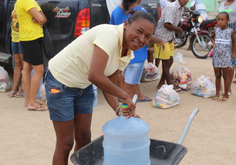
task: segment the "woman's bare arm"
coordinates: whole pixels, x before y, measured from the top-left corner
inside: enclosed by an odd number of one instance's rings
[[[108,77],[104,75],[104,71],[106,67],[109,56],[102,49],[95,45],[94,47],[94,51],[91,64],[89,73],[88,78],[91,82],[103,91],[105,97],[109,104],[113,109],[114,111],[117,107],[117,97],[121,98],[128,105],[127,109],[132,109],[132,112],[127,113],[126,115],[131,116],[134,114],[135,106],[128,94],[120,88],[114,84],[118,78],[118,71],[117,71],[112,75]]]
[[[38,24],[42,25],[46,23],[47,21],[47,19],[42,11],[38,11],[36,7],[31,8],[29,11],[28,10],[29,14],[31,14],[33,18],[33,22],[35,18],[35,20],[36,20]]]

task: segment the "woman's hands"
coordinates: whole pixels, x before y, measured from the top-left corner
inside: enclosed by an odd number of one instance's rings
[[[140,116],[135,114],[135,108],[136,108],[135,104],[137,100],[138,96],[135,94],[133,97],[132,102],[130,102],[134,104],[134,110],[131,108],[129,108],[129,104],[127,105],[128,104],[124,104],[128,106],[123,107],[125,106],[121,106],[122,109],[121,110],[123,113],[126,109],[127,110],[129,111],[125,113],[132,115],[131,116],[127,115],[127,119],[128,118],[132,116],[139,118],[140,118]],[[124,116],[126,116],[125,114]]]
[[[37,23],[37,21],[33,16],[32,19],[33,23]]]
[[[125,102],[127,105],[127,107],[121,107],[120,110],[121,111],[120,114],[127,117],[128,118],[129,118],[135,114],[135,110],[136,106],[134,102],[129,98],[126,99],[122,101]]]

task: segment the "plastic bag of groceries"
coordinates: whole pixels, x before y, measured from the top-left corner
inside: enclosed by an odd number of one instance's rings
[[[43,84],[45,83],[41,84],[40,89],[40,98],[44,101],[46,101],[46,95],[45,88],[45,84]]]
[[[173,83],[173,84],[177,85],[183,90],[189,90],[191,88],[192,78],[192,73],[185,65],[184,67],[185,61],[183,59],[183,55],[180,53],[176,53],[174,56],[174,61],[179,63],[180,65],[177,66],[171,73],[171,79]]]
[[[206,77],[203,75],[201,75],[201,77],[196,79],[192,84],[191,86],[191,90],[192,94],[206,98],[212,97],[215,96],[216,92],[216,88],[210,77]]]
[[[7,72],[4,68],[0,66],[0,91],[5,92],[11,90],[11,86],[12,87],[10,82],[10,78]]]
[[[171,73],[171,79],[173,83],[173,84],[177,85],[183,90],[189,90],[191,88],[192,78],[192,72],[185,66],[181,64],[182,65],[178,65]]]
[[[179,95],[173,88],[173,85],[162,85],[162,86],[157,92],[153,100],[153,106],[155,107],[164,109],[172,107],[179,104],[180,100]]]
[[[159,70],[153,63],[149,62],[149,63],[144,65],[144,67],[141,79],[142,82],[151,81],[155,80],[160,79],[160,74]]]

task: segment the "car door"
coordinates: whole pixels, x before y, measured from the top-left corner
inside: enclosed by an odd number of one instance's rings
[[[91,28],[99,24],[109,23],[110,18],[107,8],[106,4],[106,0],[90,0],[90,9],[91,19],[90,26]]]

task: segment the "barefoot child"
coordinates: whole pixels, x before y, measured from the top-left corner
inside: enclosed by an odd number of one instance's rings
[[[229,71],[228,67],[229,68],[231,64],[231,59],[234,59],[235,55],[235,49],[236,45],[235,40],[234,31],[227,26],[227,25],[229,21],[229,14],[226,12],[222,12],[218,14],[217,18],[218,24],[218,28],[215,29],[211,37],[211,40],[213,44],[214,53],[213,60],[213,64],[216,80],[215,79],[216,89],[216,94],[213,98],[213,100],[225,101],[229,100],[228,90],[229,86],[229,75],[228,77]],[[221,73],[223,73],[224,85],[224,95],[219,100],[219,91],[220,85]],[[230,43],[232,40],[232,51]]]

